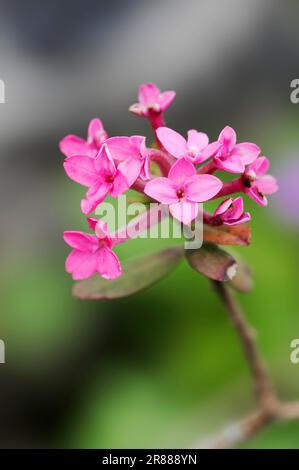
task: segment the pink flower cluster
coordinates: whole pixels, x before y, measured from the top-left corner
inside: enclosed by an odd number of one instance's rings
[[[153,129],[156,142],[154,147],[147,146],[145,137],[137,135],[109,137],[100,119],[94,119],[90,122],[86,139],[72,135],[65,136],[60,143],[60,150],[65,155],[64,168],[69,178],[87,188],[86,196],[81,202],[82,214],[91,214],[108,195],[116,198],[122,195],[130,188],[140,191],[153,200],[169,206],[170,215],[182,223],[188,225],[197,217],[199,209],[198,204],[212,199],[230,196],[223,200],[213,214],[205,214],[204,222],[215,225],[237,225],[250,220],[250,214],[243,211],[243,199],[239,195],[235,200],[231,196],[235,193],[246,194],[264,207],[267,203],[266,195],[274,193],[278,188],[275,178],[267,174],[269,162],[266,157],[260,156],[261,150],[256,144],[248,142],[237,143],[236,132],[228,125],[221,131],[217,140],[210,142],[207,134],[193,129],[189,130],[186,138],[165,125],[164,113],[175,97],[175,91],[161,92],[154,83],[146,83],[139,87],[138,102],[129,108],[132,113],[147,118]],[[118,241],[109,235],[107,227],[102,221],[89,217],[87,221],[94,234],[70,231],[64,233],[64,240],[73,250],[66,260],[66,269],[76,280],[87,278],[96,273],[107,279],[114,279],[121,275],[121,267],[119,261],[112,248]],[[213,174],[218,170],[240,175],[229,182],[223,182]],[[151,161],[158,165],[161,175],[157,177],[151,174]]]

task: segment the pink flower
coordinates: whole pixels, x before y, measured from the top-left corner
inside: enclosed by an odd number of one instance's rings
[[[67,174],[71,179],[89,188],[86,195],[86,199],[81,200],[81,209],[84,214],[88,214],[94,210],[106,197],[109,193],[113,197],[117,197],[123,194],[133,184],[131,166],[134,166],[134,161],[128,166],[126,161],[116,164],[113,160],[105,143],[95,159],[87,156],[72,156],[65,159],[64,163],[64,167]]]
[[[127,162],[122,165],[126,168],[126,174],[130,181],[135,181],[139,175],[144,180],[150,179],[150,149],[147,149],[145,143],[145,137],[136,135],[129,137],[124,136],[118,137],[112,137],[107,140],[106,145],[108,146],[111,157],[116,161]]]
[[[164,204],[168,204],[170,212],[172,216],[185,224],[188,224],[195,219],[198,213],[198,202],[203,202],[208,200],[218,193],[222,186],[222,182],[214,176],[210,175],[196,175],[196,169],[189,159],[183,157],[173,164],[169,172],[168,177],[159,177],[152,180],[146,184],[144,191],[147,195]]]
[[[90,121],[88,128],[88,135],[86,140],[75,135],[68,135],[61,140],[59,144],[60,151],[67,157],[75,155],[86,155],[92,157],[96,157],[102,145],[108,137],[106,132],[100,119],[95,118]]]
[[[149,118],[153,115],[163,113],[168,107],[171,103],[175,97],[176,93],[173,91],[169,91],[161,92],[159,88],[153,83],[146,83],[139,86],[138,98],[139,102],[134,104],[128,109],[135,114]]]
[[[94,230],[95,235],[76,231],[65,231],[63,235],[64,241],[74,249],[68,256],[66,260],[66,272],[71,273],[74,280],[85,279],[97,273],[106,279],[114,279],[118,277],[122,274],[121,266],[118,258],[111,249],[112,243],[106,224],[99,220],[92,218],[87,219],[90,227]]]
[[[248,195],[254,200],[261,205],[266,206],[268,201],[265,195],[274,193],[278,190],[278,186],[277,181],[273,176],[266,174],[269,168],[269,160],[263,156],[258,158],[252,163],[247,167],[242,177],[242,181],[244,188],[244,192]]]
[[[237,225],[241,224],[250,220],[250,214],[247,212],[243,212],[243,201],[242,197],[238,197],[235,199],[230,198],[223,201],[218,207],[215,211],[213,217],[213,222],[218,222],[225,225]]]
[[[187,157],[195,164],[198,164],[203,162],[216,154],[220,146],[220,142],[214,142],[210,144],[207,134],[193,130],[189,130],[187,140],[177,132],[167,127],[159,127],[156,132],[159,139],[163,146],[170,154],[176,158]]]
[[[260,153],[260,148],[256,144],[247,142],[236,144],[236,133],[231,127],[227,126],[221,131],[217,142],[220,144],[220,148],[214,159],[215,166],[219,169],[228,171],[234,173],[243,173],[245,169],[245,165],[252,163],[257,158]]]

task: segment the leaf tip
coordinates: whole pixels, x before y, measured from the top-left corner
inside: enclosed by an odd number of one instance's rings
[[[227,268],[226,273],[226,275],[228,279],[228,280],[232,280],[236,275],[237,271],[237,264],[238,263],[234,262]]]

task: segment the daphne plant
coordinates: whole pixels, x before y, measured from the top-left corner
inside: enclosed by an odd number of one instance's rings
[[[138,96],[139,102],[129,107],[130,111],[149,120],[153,130],[156,144],[152,147],[147,147],[145,137],[137,135],[109,137],[100,119],[93,119],[88,126],[87,140],[70,134],[60,141],[60,149],[65,156],[64,168],[68,176],[74,181],[88,188],[86,196],[81,202],[81,211],[87,215],[95,211],[108,195],[117,198],[126,193],[130,188],[140,192],[150,200],[155,201],[167,206],[172,217],[188,227],[198,216],[200,211],[199,203],[225,197],[213,214],[204,211],[200,214],[203,218],[205,225],[214,228],[209,239],[209,231],[205,230],[204,243],[214,242],[213,232],[217,232],[218,244],[248,244],[250,239],[250,227],[243,228],[243,239],[235,235],[239,232],[231,227],[250,221],[250,214],[243,211],[243,202],[242,195],[233,200],[232,195],[236,193],[246,194],[262,205],[266,205],[266,195],[277,191],[276,179],[266,174],[269,164],[267,157],[260,157],[261,150],[256,144],[247,142],[237,143],[236,132],[228,125],[221,131],[217,140],[210,142],[207,134],[193,129],[188,131],[187,138],[166,126],[164,113],[175,97],[175,91],[161,92],[155,84],[147,83],[140,86]],[[86,279],[97,273],[105,279],[113,280],[118,277],[126,275],[113,255],[107,256],[108,245],[117,244],[118,236],[112,234],[110,238],[100,239],[96,248],[96,241],[92,244],[82,242],[97,236],[74,232],[65,232],[64,239],[73,249],[66,262],[66,268],[76,280]],[[214,175],[219,170],[231,174],[237,174],[238,177],[224,183],[219,177]],[[103,223],[100,219],[97,224],[92,224],[88,218],[89,225],[95,232],[102,231]],[[154,174],[151,170],[153,162],[161,175]],[[224,225],[232,228],[224,230]]]
[[[138,102],[129,108],[131,112],[148,120],[153,130],[155,144],[147,145],[145,136],[108,136],[100,119],[93,119],[89,125],[86,140],[73,135],[66,136],[60,143],[60,150],[65,155],[64,168],[69,178],[87,188],[87,192],[81,203],[82,214],[89,215],[87,221],[92,233],[73,231],[64,232],[64,240],[72,249],[66,261],[66,269],[76,282],[73,291],[74,296],[81,299],[114,299],[131,295],[151,285],[168,274],[185,258],[194,270],[210,279],[228,310],[229,315],[240,337],[254,379],[259,409],[234,427],[234,433],[227,433],[212,445],[225,447],[234,445],[245,440],[275,418],[299,417],[299,405],[281,403],[277,397],[257,348],[252,331],[234,298],[231,289],[247,292],[253,287],[250,270],[244,261],[236,258],[220,245],[249,245],[251,238],[249,223],[251,217],[249,212],[244,212],[243,196],[248,196],[263,207],[267,205],[266,196],[278,191],[276,179],[268,174],[269,162],[255,143],[247,142],[238,143],[235,131],[229,126],[224,127],[216,140],[210,141],[206,133],[192,129],[188,131],[186,138],[166,125],[164,113],[175,98],[175,91],[162,92],[153,82],[139,86]],[[172,246],[160,252],[125,261],[122,266],[112,248],[117,245],[135,237],[137,231],[130,228],[139,226],[139,233],[150,228],[161,221],[166,213],[184,227],[192,227],[197,220],[203,220],[203,245],[196,249],[186,249],[182,246]],[[107,197],[118,198],[130,189],[141,193],[148,203],[159,203],[163,209],[149,208],[143,213],[130,221],[128,225],[109,234],[105,221],[90,216]],[[205,210],[201,204],[219,198],[219,205],[212,213]]]

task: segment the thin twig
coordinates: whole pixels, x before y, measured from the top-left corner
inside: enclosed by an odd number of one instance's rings
[[[294,420],[299,420],[299,402],[288,402],[284,403],[278,402],[276,408],[272,410],[272,414],[270,414],[261,409],[253,413],[248,415],[238,422],[233,423],[228,426],[218,435],[204,440],[199,446],[199,448],[212,449],[220,449],[231,448],[246,442],[274,421],[280,422]]]
[[[226,306],[229,317],[237,332],[243,347],[253,378],[255,386],[257,399],[262,409],[271,414],[272,409],[277,407],[277,398],[262,357],[257,347],[255,339],[255,334],[245,317],[239,304],[238,304],[231,291],[225,284],[217,281],[213,281],[214,287]]]
[[[212,449],[222,449],[234,447],[247,441],[261,430],[268,424],[274,420],[273,416],[271,417],[260,410],[253,413],[248,415],[238,422],[229,424],[219,435],[209,438],[200,444],[199,448]]]
[[[243,347],[254,381],[258,403],[258,409],[241,420],[226,427],[222,433],[215,437],[206,440],[198,447],[211,449],[230,448],[242,444],[251,438],[268,425],[274,421],[299,420],[299,402],[281,402],[278,398],[268,374],[266,367],[255,342],[255,336],[243,313],[241,308],[232,294],[231,290],[222,283],[213,280],[213,284],[217,292],[226,306],[229,317],[237,332]]]

